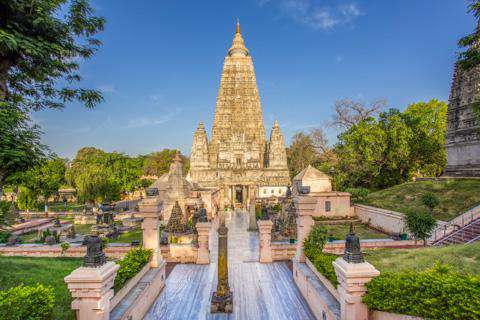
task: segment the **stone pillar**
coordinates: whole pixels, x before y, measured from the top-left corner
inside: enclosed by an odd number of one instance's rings
[[[256,215],[255,200],[253,200],[250,202],[249,215],[249,226],[248,231],[258,231],[258,228],[256,219]]]
[[[209,239],[211,227],[211,222],[200,222],[196,224],[196,228],[198,233],[198,247],[196,264],[210,264]]]
[[[76,320],[108,320],[110,317],[110,301],[114,294],[113,289],[115,275],[120,266],[112,262],[108,262],[103,265],[95,268],[89,267],[81,267],[76,269],[69,275],[64,278],[68,288],[70,290],[73,300],[71,304],[71,308],[76,311]]]
[[[272,263],[271,240],[271,232],[273,224],[272,220],[260,220],[257,222],[260,234],[260,263]]]
[[[305,257],[303,249],[303,242],[310,232],[311,228],[315,225],[312,217],[314,212],[317,200],[316,198],[309,196],[297,196],[293,199],[296,212],[297,235],[296,250],[295,260],[298,262],[305,262]]]
[[[379,275],[380,273],[374,266],[367,262],[357,263],[349,263],[342,257],[334,261],[333,264],[339,283],[338,289],[340,306],[341,306],[341,320],[368,320],[368,308],[362,301],[362,296],[367,292],[366,285],[373,278]]]
[[[139,203],[139,216],[143,218],[142,226],[143,234],[143,247],[146,249],[150,249],[153,251],[151,260],[150,264],[152,268],[158,267],[163,264],[163,260],[160,249],[159,228],[159,220],[161,209],[161,203],[156,196],[148,196]]]

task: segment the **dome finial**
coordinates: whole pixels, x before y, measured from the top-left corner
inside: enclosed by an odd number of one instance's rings
[[[240,29],[240,25],[239,20],[237,17],[236,28],[236,33],[241,33]]]

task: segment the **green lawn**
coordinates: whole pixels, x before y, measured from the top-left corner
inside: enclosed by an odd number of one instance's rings
[[[0,290],[5,290],[23,283],[25,285],[34,285],[37,283],[52,286],[55,292],[55,306],[53,319],[75,319],[75,314],[70,310],[71,297],[63,278],[69,274],[82,264],[82,259],[70,258],[42,258],[20,257],[8,257],[0,256]]]
[[[389,236],[385,234],[369,228],[366,225],[357,223],[355,226],[355,232],[360,239],[382,239],[389,238]],[[339,240],[345,239],[346,236],[349,232],[349,224],[323,224],[328,230],[328,236],[333,238]]]
[[[396,272],[412,270],[419,271],[433,267],[438,262],[449,265],[455,270],[462,273],[480,274],[480,242],[470,244],[456,245],[441,247],[430,247],[414,249],[383,249],[366,252],[366,260],[371,263],[379,270],[383,272],[387,271]]]
[[[429,210],[421,203],[421,196],[427,192],[431,192],[437,195],[440,201],[440,205],[432,212],[437,220],[449,221],[473,206],[480,203],[480,179],[450,179],[452,180],[425,181],[409,182],[369,194],[363,204],[396,211],[406,213],[412,212],[420,210],[425,211]]]
[[[132,240],[140,240],[141,243],[142,239],[142,229],[137,229],[130,232],[120,234],[118,238],[114,240],[111,240],[111,242],[116,243],[131,243]]]

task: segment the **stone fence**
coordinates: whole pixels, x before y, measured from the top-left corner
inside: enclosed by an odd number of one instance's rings
[[[420,242],[417,243],[413,240],[404,240],[382,239],[365,239],[361,240],[360,239],[362,251],[368,250],[372,250],[386,248],[411,248],[422,247]],[[340,255],[344,253],[345,245],[345,240],[336,240],[331,242],[326,243],[322,252]]]
[[[356,215],[362,222],[367,224],[390,235],[399,235],[405,232],[406,226],[404,220],[404,214],[399,212],[392,211],[364,205],[355,205],[354,210]]]

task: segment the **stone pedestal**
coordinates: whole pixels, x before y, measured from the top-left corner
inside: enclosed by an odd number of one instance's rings
[[[260,263],[272,263],[271,240],[271,232],[273,224],[272,220],[258,220],[258,224],[260,235]]]
[[[71,274],[64,278],[71,293],[73,300],[71,305],[72,309],[76,311],[76,320],[108,320],[110,317],[110,301],[114,294],[113,288],[115,275],[120,266],[113,262],[109,262],[99,267],[94,268],[90,267],[81,267],[74,270]]]
[[[367,292],[366,285],[373,278],[379,275],[380,273],[374,266],[367,262],[357,263],[349,263],[342,258],[338,258],[333,264],[339,283],[338,289],[339,295],[339,300],[341,308],[341,320],[368,320],[368,308],[362,301],[362,296]]]
[[[256,218],[255,205],[255,201],[252,201],[251,205],[250,203],[249,214],[249,226],[248,231],[258,231],[258,228]]]
[[[148,197],[139,202],[139,216],[143,218],[142,226],[143,234],[143,248],[152,250],[152,256],[150,264],[153,269],[161,265],[162,261],[162,258],[159,246],[160,241],[159,236],[159,227],[160,223],[159,220],[161,209],[161,203],[157,197]]]
[[[198,247],[196,264],[210,264],[209,239],[211,227],[211,222],[200,222],[196,224],[196,228],[198,233]]]
[[[316,206],[316,198],[308,196],[296,196],[294,199],[294,205],[296,213],[297,235],[297,239],[295,260],[299,262],[305,262],[305,257],[303,249],[303,240],[307,237],[311,230],[314,225],[314,221],[312,217]]]

